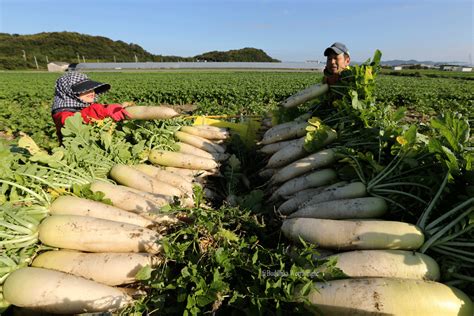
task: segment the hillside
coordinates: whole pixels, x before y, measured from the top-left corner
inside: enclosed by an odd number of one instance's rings
[[[279,60],[274,59],[267,55],[263,50],[254,48],[244,48],[237,50],[231,50],[223,52],[215,51],[205,53],[194,57],[195,59],[202,60],[217,62],[279,62]]]
[[[51,61],[78,62],[78,56],[81,61],[114,61],[114,55],[116,61],[133,61],[136,55],[139,61],[154,61],[154,55],[146,51],[138,45],[132,43],[128,44],[122,41],[114,41],[106,37],[86,35],[72,32],[54,32],[50,33],[42,33],[31,35],[21,35],[0,33],[0,67],[6,69],[29,68],[35,67],[34,55],[41,66],[46,67],[47,60]]]
[[[253,48],[247,48],[222,52],[215,51],[192,57],[169,56],[155,55],[148,52],[138,45],[121,41],[114,41],[105,37],[88,35],[72,32],[45,32],[31,35],[24,35],[0,33],[0,69],[36,69],[35,56],[40,68],[45,69],[48,61],[60,61],[72,63],[83,62],[132,62],[136,60],[142,62],[147,61],[164,62],[187,61],[203,60],[212,61],[277,62],[262,50]]]

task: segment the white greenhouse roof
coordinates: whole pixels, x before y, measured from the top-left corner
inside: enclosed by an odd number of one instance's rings
[[[75,66],[75,69],[110,69],[108,70],[121,69],[230,69],[234,68],[243,69],[304,69],[309,70],[313,69],[320,70],[324,68],[325,64],[316,62],[278,62],[274,63],[268,62],[137,62],[115,63],[112,62],[108,63],[80,63]]]

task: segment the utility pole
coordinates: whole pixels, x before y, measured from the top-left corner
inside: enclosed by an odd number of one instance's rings
[[[48,56],[46,56],[46,60],[47,64],[49,63]]]
[[[138,59],[135,53],[134,58],[135,56],[135,62],[138,63]]]
[[[86,62],[85,59],[85,58],[86,57],[82,56],[84,64]]]
[[[79,64],[80,62],[80,57],[78,52],[77,54],[77,60]]]
[[[116,62],[116,56],[114,54],[113,58],[115,64]]]
[[[24,60],[25,62],[26,60],[26,54],[25,50],[22,50],[23,54],[22,56]]]
[[[34,60],[36,65],[37,70],[39,70],[39,67],[36,56],[34,56]]]

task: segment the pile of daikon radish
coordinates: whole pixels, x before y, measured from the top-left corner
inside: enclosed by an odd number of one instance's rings
[[[49,207],[49,215],[38,225],[37,234],[42,244],[56,249],[40,253],[34,259],[30,267],[18,269],[9,275],[3,285],[3,297],[10,304],[37,312],[68,314],[116,311],[132,304],[134,295],[141,294],[134,287],[137,272],[146,266],[154,266],[162,262],[160,240],[169,226],[179,222],[179,218],[162,210],[164,206],[174,203],[180,203],[182,207],[194,207],[193,186],[203,186],[206,182],[206,176],[219,172],[219,164],[228,157],[223,142],[229,138],[229,130],[206,125],[194,126],[184,126],[175,134],[179,147],[179,151],[152,150],[149,155],[150,164],[126,165],[115,165],[110,171],[110,181],[94,181],[90,187],[93,192],[102,192],[112,205],[71,195],[59,196]],[[152,113],[151,118],[158,118]]]
[[[438,282],[440,275],[438,264],[429,256],[416,252],[424,242],[423,232],[414,225],[402,222],[380,220],[388,210],[387,204],[383,198],[370,196],[364,184],[355,178],[353,182],[340,181],[337,176],[337,156],[334,150],[326,146],[337,138],[337,133],[326,126],[327,137],[319,146],[320,150],[314,153],[307,152],[304,147],[307,124],[313,113],[307,113],[291,121],[274,126],[266,131],[260,143],[260,152],[268,156],[268,163],[259,175],[268,179],[267,188],[269,200],[283,219],[282,230],[284,236],[297,243],[301,240],[318,245],[322,252],[330,251],[327,259],[337,256],[337,265],[348,278],[323,282],[315,282],[310,294],[303,296],[310,301],[310,310],[330,315],[473,315],[472,301],[461,291]],[[296,106],[326,91],[325,87],[315,85],[281,103],[286,108]]]

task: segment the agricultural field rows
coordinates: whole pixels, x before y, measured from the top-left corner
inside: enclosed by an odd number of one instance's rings
[[[91,73],[94,79],[110,83],[113,89],[100,100],[109,103],[132,101],[138,104],[197,104],[197,114],[217,115],[226,114],[262,114],[270,107],[296,92],[321,80],[321,73],[271,72],[216,72],[206,73],[181,72],[157,73]],[[54,146],[54,132],[49,113],[54,91],[54,83],[59,75],[48,73],[11,73],[7,72],[0,75],[0,130],[9,133],[23,131],[47,147]],[[414,120],[427,120],[426,116],[453,110],[472,117],[472,108],[474,104],[474,82],[470,81],[441,78],[427,78],[379,76],[376,93],[378,102],[386,103],[396,107],[403,106],[408,108]]]
[[[0,198],[3,206],[0,215],[0,312],[11,305],[47,311],[69,313],[120,310],[127,315],[158,314],[171,315],[228,314],[269,315],[323,313],[327,314],[382,313],[401,315],[472,315],[473,277],[474,153],[472,143],[474,81],[445,78],[385,76],[378,74],[380,54],[377,50],[373,62],[345,70],[338,86],[319,85],[321,74],[302,72],[230,72],[90,73],[91,79],[111,83],[112,89],[99,100],[105,103],[130,102],[134,114],[150,108],[159,114],[136,116],[117,123],[109,118],[85,124],[79,114],[68,119],[63,130],[63,146],[58,146],[49,113],[56,73],[3,73],[0,77]],[[198,115],[208,115],[201,122],[190,120]],[[31,291],[23,292],[25,280],[29,280]],[[104,295],[114,298],[109,303],[98,300]],[[89,262],[78,268],[75,261]],[[122,253],[112,259],[110,252]]]

